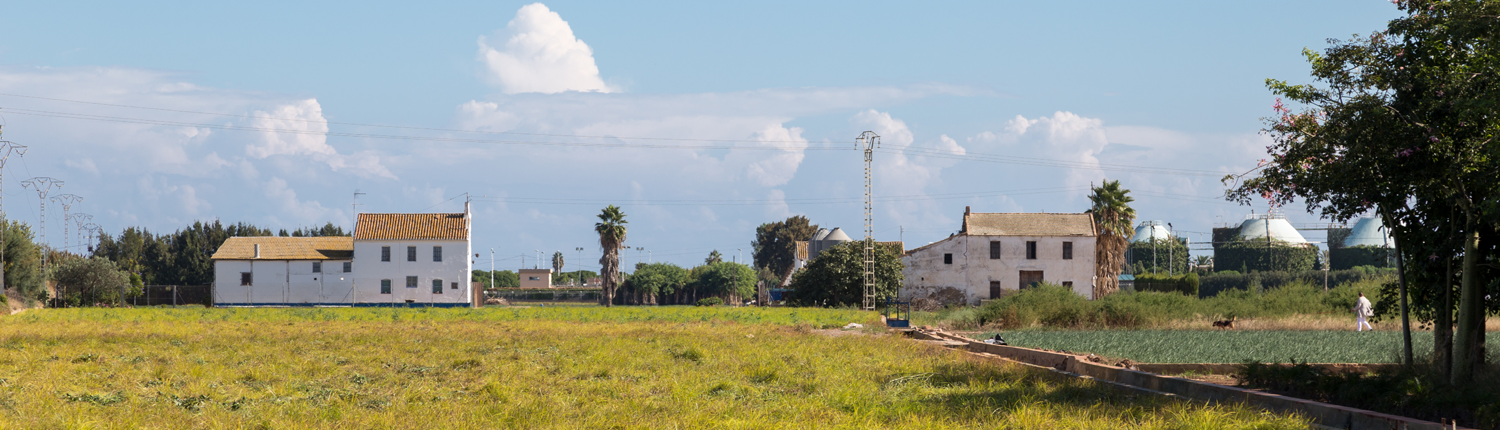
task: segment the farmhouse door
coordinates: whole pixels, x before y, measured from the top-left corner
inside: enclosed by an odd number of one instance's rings
[[[1019,271],[1020,283],[1020,287],[1024,289],[1033,287],[1043,282],[1043,271]]]
[[[990,299],[998,299],[1002,298],[1003,292],[1000,281],[990,281],[989,283]]]

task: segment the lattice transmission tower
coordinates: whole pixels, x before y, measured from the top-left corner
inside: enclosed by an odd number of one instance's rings
[[[63,251],[67,252],[70,247],[70,236],[69,221],[71,220],[70,209],[72,205],[82,201],[83,197],[73,194],[64,194],[52,197],[52,201],[57,202],[62,206],[64,214],[63,220],[64,234],[64,244]]]
[[[866,131],[857,138],[856,142],[864,152],[864,177],[865,181],[864,210],[865,222],[863,292],[863,309],[870,310],[875,310],[875,291],[876,285],[873,232],[872,171],[873,150],[878,147],[881,138],[872,131]]]
[[[4,225],[0,225],[0,267],[3,267],[4,257],[4,247],[5,239],[4,235],[8,228],[10,222],[4,210],[3,201],[3,177],[4,167],[10,155],[24,156],[27,146],[16,144],[10,141],[0,140],[0,220],[3,220]],[[0,269],[0,290],[5,287],[3,279],[3,269]],[[3,131],[0,131],[0,135],[3,135]]]
[[[77,228],[76,231],[80,249],[79,254],[86,257],[89,256],[83,252],[90,251],[89,245],[84,244],[92,242],[84,242],[85,230],[85,225],[90,224],[93,217],[92,215],[84,213],[73,213],[70,218],[74,223]]]
[[[23,187],[37,191],[40,202],[40,210],[41,244],[46,246],[45,210],[47,199],[47,194],[55,188],[61,188],[65,183],[63,181],[48,177],[35,177],[22,182]],[[42,257],[43,267],[45,268],[48,262],[46,249],[42,250]]]

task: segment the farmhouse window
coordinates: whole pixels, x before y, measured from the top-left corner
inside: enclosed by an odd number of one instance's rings
[[[949,264],[950,266],[953,262],[953,255],[950,253],[945,253],[944,256],[944,264]]]
[[[451,282],[451,289],[458,289],[458,283],[456,282]]]
[[[248,286],[252,285],[253,278],[251,272],[241,272],[240,285],[243,286]]]
[[[433,262],[442,262],[442,246],[433,246]]]
[[[1071,281],[1063,281],[1062,284],[1063,286],[1071,289],[1073,287],[1074,283]]]
[[[352,271],[352,262],[343,262],[342,265],[342,270],[344,273],[348,273]]]
[[[1062,259],[1069,260],[1073,259],[1073,242],[1063,242],[1063,246]]]
[[[1019,271],[1020,285],[1022,289],[1032,288],[1039,284],[1043,283],[1044,279],[1044,271]]]
[[[417,253],[415,246],[407,246],[407,261],[411,262],[415,262]]]
[[[440,279],[432,279],[432,293],[436,294],[440,294],[443,292],[442,287],[443,281]]]
[[[1001,259],[1001,241],[989,241],[989,249],[990,259]]]
[[[322,263],[320,262],[313,262],[312,265],[312,272],[315,273],[321,273],[322,271],[321,266],[322,268]]]
[[[381,261],[386,262],[391,261],[391,246],[382,246],[381,251]]]
[[[1000,281],[989,281],[990,299],[998,299],[1002,298],[1003,294],[1003,290]]]
[[[1031,260],[1037,259],[1037,241],[1027,241],[1026,244],[1026,258]]]
[[[418,288],[418,276],[406,276],[406,288]]]
[[[381,282],[380,294],[391,294],[392,285],[392,281],[389,279],[382,279]]]

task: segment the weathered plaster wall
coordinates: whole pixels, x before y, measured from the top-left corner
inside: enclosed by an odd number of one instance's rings
[[[969,302],[976,305],[980,299],[990,299],[990,281],[998,281],[1003,289],[1012,291],[1020,289],[1020,271],[1043,271],[1043,280],[1057,285],[1072,281],[1074,292],[1086,297],[1091,296],[1095,266],[1095,237],[1082,236],[1072,237],[993,236],[957,235],[913,251],[903,258],[905,280],[901,293],[901,297],[924,297],[940,288],[951,287],[965,292]],[[1037,241],[1037,259],[1026,259],[1026,245],[1028,241]],[[999,241],[1001,248],[1000,259],[990,259],[990,241]],[[1069,260],[1062,259],[1063,242],[1073,242],[1073,258]],[[952,264],[944,264],[944,254],[953,254]]]

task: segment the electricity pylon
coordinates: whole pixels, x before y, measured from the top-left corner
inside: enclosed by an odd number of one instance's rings
[[[70,216],[77,228],[77,237],[80,243],[80,249],[83,249],[85,243],[83,240],[85,232],[85,224],[89,224],[93,216],[85,213],[75,213]],[[81,251],[79,255],[83,255]]]
[[[0,289],[5,288],[3,272],[5,233],[8,229],[10,222],[4,211],[3,202],[3,170],[7,160],[10,155],[24,156],[27,146],[16,144],[10,141],[0,140],[0,218],[4,224],[0,226]],[[1,130],[0,134],[4,134]]]
[[[64,215],[63,221],[64,231],[64,244],[63,251],[66,252],[69,248],[70,233],[68,221],[71,219],[69,212],[72,205],[83,200],[83,197],[73,194],[64,194],[52,197],[52,200],[59,203],[63,207]]]
[[[23,187],[37,191],[39,196],[40,204],[40,212],[41,244],[46,245],[45,210],[47,199],[47,194],[55,188],[61,188],[65,183],[63,181],[48,177],[35,177],[22,182]],[[46,250],[42,250],[42,260],[44,269],[48,262]]]
[[[864,210],[865,220],[864,262],[863,309],[870,310],[875,310],[875,287],[876,283],[875,274],[874,247],[873,234],[872,169],[873,150],[879,145],[880,137],[872,131],[865,131],[855,140],[864,152],[865,192]]]

